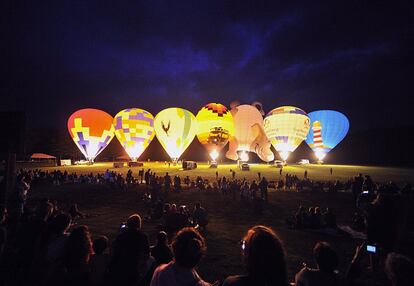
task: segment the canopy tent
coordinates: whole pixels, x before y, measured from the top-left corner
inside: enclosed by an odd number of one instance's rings
[[[43,160],[56,160],[56,157],[54,156],[42,153],[35,153],[30,156],[30,159]]]

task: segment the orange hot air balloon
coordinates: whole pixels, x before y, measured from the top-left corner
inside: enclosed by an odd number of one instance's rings
[[[93,162],[96,156],[103,151],[113,138],[114,136],[113,117],[104,111],[96,109],[87,108],[76,111],[70,117],[67,124],[69,132],[73,140],[86,159]]]

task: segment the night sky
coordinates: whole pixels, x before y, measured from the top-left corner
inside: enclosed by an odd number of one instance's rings
[[[66,128],[66,119],[77,109],[88,107],[103,109],[113,115],[123,108],[134,107],[143,108],[155,114],[165,107],[176,106],[186,108],[196,113],[201,106],[208,102],[220,102],[227,105],[234,100],[246,103],[261,101],[266,111],[282,105],[295,105],[309,112],[319,109],[333,109],[343,112],[350,118],[351,131],[412,124],[413,84],[413,50],[409,43],[413,40],[413,5],[408,1],[305,1],[301,4],[294,1],[157,1],[71,1],[1,1],[2,24],[1,65],[2,75],[0,111],[26,110],[29,127],[49,126]]]

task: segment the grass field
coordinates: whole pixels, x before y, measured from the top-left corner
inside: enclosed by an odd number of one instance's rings
[[[235,201],[218,193],[201,193],[195,190],[186,190],[179,194],[163,194],[165,201],[187,206],[192,209],[195,203],[200,201],[209,213],[209,223],[208,230],[205,234],[208,250],[199,268],[202,277],[210,281],[224,278],[229,275],[243,272],[239,242],[248,228],[259,223],[273,227],[283,241],[287,254],[289,276],[292,280],[304,261],[309,265],[314,265],[312,257],[312,247],[319,240],[328,241],[333,245],[340,255],[341,262],[340,269],[344,272],[358,241],[346,237],[329,235],[312,231],[289,229],[285,224],[285,219],[296,210],[299,204],[309,206],[332,207],[337,215],[338,224],[346,224],[350,222],[354,204],[351,193],[319,193],[269,192],[269,202],[265,207],[262,215],[254,215],[252,205],[240,202],[238,197]],[[31,192],[30,205],[45,197],[57,200],[63,207],[67,207],[73,203],[78,203],[81,210],[90,216],[81,220],[76,223],[88,225],[95,237],[99,235],[107,235],[112,241],[119,232],[119,226],[130,214],[137,212],[145,216],[148,210],[144,205],[141,198],[142,189],[124,192],[113,190],[105,186],[76,184],[72,185],[55,186],[51,185],[33,187]],[[155,243],[155,237],[158,230],[159,221],[154,222],[145,220],[143,224],[143,229],[149,236],[151,243]]]
[[[283,168],[283,176],[287,173],[296,175],[302,178],[306,169],[309,178],[315,180],[338,180],[345,181],[359,173],[372,175],[371,176],[375,182],[387,182],[391,180],[400,184],[408,182],[414,185],[414,169],[408,168],[377,167],[371,166],[343,165],[322,165],[311,164],[307,165],[288,165]],[[198,168],[194,170],[182,170],[180,165],[168,167],[165,163],[151,162],[144,162],[145,171],[149,168],[159,175],[163,175],[168,172],[172,175],[178,174],[182,177],[187,175],[191,178],[198,176],[205,178],[211,179],[215,178],[215,172],[218,171],[220,176],[231,176],[230,170],[236,170],[236,178],[246,178],[250,180],[257,178],[258,171],[269,180],[274,180],[279,179],[279,168],[274,167],[264,164],[250,164],[250,171],[240,171],[235,164],[225,164],[219,165],[217,169],[210,169],[208,164],[202,163],[198,164]],[[53,167],[41,168],[50,171],[57,169],[66,170],[69,172],[86,173],[103,173],[107,169],[126,174],[128,167],[120,168],[113,168],[113,163],[96,163],[91,166],[73,166]],[[140,167],[133,167],[134,175],[136,175]],[[333,176],[329,175],[331,167],[333,170]]]

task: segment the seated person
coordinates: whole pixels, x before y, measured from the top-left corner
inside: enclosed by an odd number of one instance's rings
[[[336,272],[336,268],[338,265],[338,257],[335,251],[331,247],[328,243],[324,242],[318,242],[315,246],[313,250],[314,257],[316,261],[317,265],[317,269],[312,269],[305,266],[305,267],[296,274],[295,279],[296,286],[325,286],[340,285],[340,277]]]
[[[150,286],[162,286],[166,285],[173,286],[189,285],[194,286],[209,286],[210,284],[202,280],[196,271],[195,268],[200,261],[206,250],[205,239],[193,228],[184,228],[178,232],[173,241],[172,245],[174,256],[174,260],[167,264],[160,265],[155,271]]]
[[[328,208],[325,209],[327,210],[323,213],[323,217],[324,221],[326,227],[331,228],[336,228],[337,226],[336,221],[336,217],[333,212],[332,209]]]
[[[165,232],[161,231],[157,234],[157,243],[156,245],[151,247],[151,255],[155,258],[157,265],[166,264],[173,260],[173,255],[171,250],[168,244],[167,238],[167,234]]]
[[[103,285],[104,281],[104,277],[109,261],[109,255],[105,251],[108,247],[108,238],[105,236],[101,236],[93,241],[93,246],[94,254],[91,258],[89,263],[90,269],[90,274],[89,278],[92,285]]]

